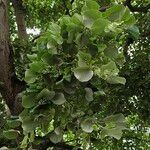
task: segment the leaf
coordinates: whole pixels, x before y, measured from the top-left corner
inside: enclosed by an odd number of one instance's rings
[[[133,25],[132,27],[131,25],[128,29],[128,31],[132,37],[136,40],[138,39],[140,34],[139,29],[137,26]]]
[[[24,133],[26,133],[33,132],[38,125],[39,125],[37,121],[36,122],[35,117],[33,114],[31,117],[29,110],[28,109],[24,109],[20,114],[19,116],[19,120],[22,122],[22,126]]]
[[[35,98],[33,94],[29,95],[24,95],[22,98],[22,106],[25,108],[30,108],[36,105],[36,103]]]
[[[106,123],[115,122],[119,123],[120,122],[125,122],[125,118],[123,114],[119,113],[121,114],[117,114],[109,116],[103,119],[104,122]]]
[[[107,78],[107,82],[108,82],[112,84],[121,84],[125,85],[126,81],[127,80],[123,77],[115,76],[109,76],[111,77]]]
[[[37,61],[32,63],[28,66],[30,66],[30,70],[33,72],[38,73],[42,72],[45,67],[44,63],[40,61]]]
[[[109,18],[110,21],[121,21],[122,17],[125,7],[122,5],[115,5],[113,6],[108,9],[106,9],[108,10],[104,13],[106,17]]]
[[[16,139],[19,133],[19,131],[11,129],[12,130],[4,131],[3,132],[4,137],[6,137],[8,139],[13,140],[11,139]]]
[[[101,70],[96,71],[97,75],[102,78],[106,80],[108,79],[106,78],[109,78],[111,76],[117,76],[119,72],[119,70],[116,65],[114,61],[111,61],[105,65],[102,65],[100,69]]]
[[[94,0],[86,0],[86,6],[88,9],[92,9],[99,10],[99,6],[100,7],[98,3]]]
[[[97,20],[97,19],[102,17],[101,13],[97,10],[90,9],[92,10],[87,10],[83,12],[83,22],[84,26],[90,29],[91,29],[92,26],[95,20]]]
[[[110,45],[104,50],[104,54],[108,57],[112,59],[113,59],[117,58],[118,54],[118,50],[114,45]]]
[[[49,90],[45,88],[37,95],[37,99],[40,99],[45,98],[50,100],[55,96],[55,92],[53,91],[49,91]]]
[[[93,76],[93,71],[88,68],[89,67],[79,67],[75,69],[74,72],[74,76],[81,82],[86,82],[90,80]]]
[[[37,54],[31,54],[33,55],[27,54],[27,56],[31,61],[35,61],[37,58]]]
[[[122,130],[121,130],[117,128],[108,129],[104,128],[103,130],[102,128],[101,135],[103,137],[108,136],[116,138],[118,141],[122,136]]]
[[[102,137],[106,136],[110,136],[115,138],[119,140],[121,138],[122,134],[122,130],[126,129],[126,127],[125,118],[123,114],[114,114],[116,115],[112,115],[105,118],[102,120],[105,122],[106,126],[103,128],[101,133]]]
[[[63,93],[56,93],[54,97],[52,98],[54,99],[51,99],[52,102],[57,105],[61,105],[66,102],[66,100]]]
[[[31,70],[27,69],[25,73],[25,81],[28,83],[34,83],[36,80],[37,75],[33,72]]]
[[[61,27],[57,24],[55,23],[51,23],[50,28],[49,28],[51,33],[55,35],[59,35],[61,31]]]
[[[28,145],[28,135],[24,136],[23,140],[22,140],[20,148],[25,149]]]
[[[86,100],[90,102],[93,101],[93,92],[91,88],[85,88],[86,93],[85,96]]]
[[[63,135],[59,135],[54,132],[50,135],[50,138],[51,142],[56,143],[54,144],[61,142],[63,138]]]
[[[85,120],[81,122],[81,126],[82,130],[88,133],[91,133],[93,130],[93,123],[91,119],[85,119]]]
[[[10,150],[6,147],[4,146],[0,148],[0,150]]]
[[[98,35],[102,34],[105,30],[105,29],[109,24],[110,22],[106,19],[100,18],[96,20],[93,24],[91,28],[92,32],[97,35]]]
[[[21,123],[18,119],[16,120],[7,120],[7,125],[11,128],[15,128],[21,125]]]

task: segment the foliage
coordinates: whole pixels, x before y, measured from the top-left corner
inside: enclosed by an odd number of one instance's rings
[[[94,0],[78,1],[70,2],[47,0],[43,1],[35,0],[24,0],[24,6],[27,10],[27,26],[30,28],[35,27],[40,29],[41,33],[40,37],[35,41],[21,41],[16,38],[12,38],[17,76],[27,83],[26,90],[21,93],[23,110],[19,116],[12,116],[5,119],[3,116],[1,122],[6,125],[2,130],[0,136],[0,141],[3,138],[13,142],[9,145],[3,144],[1,146],[6,146],[21,149],[31,149],[42,144],[44,139],[50,141],[49,147],[54,147],[62,143],[73,147],[71,149],[91,149],[95,150],[100,149],[128,149],[132,147],[145,150],[149,148],[149,103],[148,99],[149,93],[148,87],[149,83],[149,57],[147,51],[149,44],[149,40],[143,38],[140,34],[145,27],[141,27],[141,16],[138,14],[133,15],[128,8],[124,6],[122,2],[110,1],[101,1],[97,2]],[[126,37],[136,41],[131,45],[135,48],[129,47],[129,54],[125,54],[123,45],[126,41]],[[101,7],[109,5],[109,8],[104,12],[99,11]],[[13,24],[11,32],[15,34],[15,29]],[[21,125],[23,131],[19,130]],[[31,36],[29,40],[35,38]],[[30,21],[28,18],[34,18]],[[146,20],[149,17],[145,16]]]

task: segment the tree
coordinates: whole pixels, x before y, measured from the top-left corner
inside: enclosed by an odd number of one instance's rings
[[[45,150],[49,148],[60,149],[124,149],[133,147],[137,149],[149,149],[149,141],[147,133],[149,130],[148,126],[149,122],[149,103],[148,99],[149,93],[149,62],[148,49],[149,43],[148,39],[149,33],[149,23],[148,19],[149,11],[149,1],[134,1],[133,4],[131,0],[121,1],[109,0],[105,1],[87,0],[58,1],[48,0],[43,1],[35,0],[20,1],[14,0],[8,1],[0,0],[0,91],[2,96],[1,101],[1,121],[0,125],[1,129],[0,138],[2,150],[6,145],[8,148],[23,149],[39,149]],[[40,34],[36,36],[27,34],[27,29],[35,28],[40,30]]]

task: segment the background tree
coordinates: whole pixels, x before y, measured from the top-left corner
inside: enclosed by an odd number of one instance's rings
[[[47,0],[43,1],[37,0],[14,0],[10,1],[2,0],[0,2],[0,90],[1,94],[0,135],[0,145],[1,149],[8,149],[5,147],[17,149],[76,149],[139,149],[148,150],[150,145],[149,136],[150,105],[149,100],[149,81],[150,76],[149,49],[149,14],[150,4],[148,0],[134,1],[129,0],[123,1],[108,0],[104,1],[84,0],[59,1]],[[26,34],[28,30],[33,28],[40,31],[39,35]]]

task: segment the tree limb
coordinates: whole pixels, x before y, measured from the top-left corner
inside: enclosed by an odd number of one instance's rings
[[[23,40],[28,38],[28,36],[26,31],[25,16],[25,10],[22,4],[22,0],[11,0],[15,11],[16,21],[18,29],[18,35],[20,39],[24,39]]]

